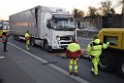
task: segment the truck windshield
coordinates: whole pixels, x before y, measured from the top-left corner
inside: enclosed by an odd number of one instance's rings
[[[56,30],[75,30],[75,24],[74,19],[70,18],[65,18],[67,19],[54,19],[52,25],[53,23],[53,28]]]

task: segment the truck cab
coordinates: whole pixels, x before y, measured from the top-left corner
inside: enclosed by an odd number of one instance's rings
[[[47,37],[44,35],[44,37],[48,38],[48,36],[50,40],[51,38],[51,43],[48,44],[53,48],[51,49],[61,49],[66,48],[69,43],[71,43],[71,39],[72,37],[76,37],[76,33],[75,30],[76,32],[75,21],[72,15],[65,13],[61,14],[63,13],[53,13],[52,16],[53,17],[49,20],[47,20],[47,25],[46,32],[43,33],[46,33],[44,34],[49,33]],[[56,42],[56,46],[54,45]],[[53,42],[55,43],[52,43]]]
[[[103,51],[103,52],[100,58],[99,68],[104,71],[109,71],[116,70],[120,75],[124,76],[124,28],[105,28],[101,30],[98,34],[98,38],[105,43],[108,42],[110,42],[110,44],[108,48],[104,50]]]
[[[40,18],[38,18],[38,22],[40,22],[38,26],[38,30],[39,28],[38,33],[41,35],[39,35],[40,37],[39,38],[43,40],[43,44],[42,41],[38,40],[40,41],[34,42],[37,44],[42,46],[40,47],[42,47],[47,51],[49,51],[59,49],[65,49],[69,43],[70,44],[72,41],[72,37],[78,38],[77,37],[76,33],[77,34],[76,30],[75,21],[75,20],[73,16],[74,15],[69,14],[65,9],[61,8],[49,8],[51,10],[48,10],[48,8],[44,8],[42,7],[43,8],[37,12],[40,12],[41,10],[43,11],[39,14],[38,14]],[[46,13],[41,13],[44,11]]]

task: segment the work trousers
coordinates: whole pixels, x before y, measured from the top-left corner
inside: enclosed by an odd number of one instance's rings
[[[31,40],[27,40],[26,43],[26,49],[29,50],[31,49],[29,49],[30,41]]]
[[[3,47],[4,52],[8,51],[7,50],[6,47],[7,49],[7,42],[3,42],[4,46]]]
[[[96,56],[91,55],[92,63],[92,67],[91,71],[94,72],[95,75],[98,75],[98,70],[99,58],[100,57]]]
[[[70,58],[69,63],[69,72],[71,72],[78,73],[78,58]]]

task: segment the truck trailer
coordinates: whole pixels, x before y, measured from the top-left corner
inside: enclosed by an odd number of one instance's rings
[[[13,35],[14,39],[18,39],[17,40],[21,39],[25,40],[24,36],[27,30],[28,30],[30,35],[31,35],[31,45],[33,46],[38,45],[45,49],[47,51],[52,51],[54,49],[64,49],[68,46],[67,45],[71,43],[72,37],[76,38],[77,40],[77,35],[75,23],[75,19],[74,19],[73,15],[69,14],[66,10],[67,9],[62,8],[50,7],[41,6],[37,6],[35,7],[21,12],[10,16],[9,18],[10,22],[10,28],[11,32]]]

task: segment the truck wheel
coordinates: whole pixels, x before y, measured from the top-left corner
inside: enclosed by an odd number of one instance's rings
[[[44,42],[44,47],[45,51],[50,52],[52,52],[52,48],[50,46],[49,47],[47,42]]]
[[[33,37],[31,40],[31,46],[33,46],[34,48],[35,44],[35,39]]]
[[[119,74],[124,77],[124,57],[121,57],[119,61],[117,66]]]
[[[104,71],[111,71],[115,65],[115,60],[114,55],[109,53],[110,52],[103,52],[101,56],[100,56],[99,69],[103,70]]]
[[[19,40],[19,36],[17,35],[13,35],[14,40]]]
[[[16,40],[16,37],[13,33],[13,39]]]

